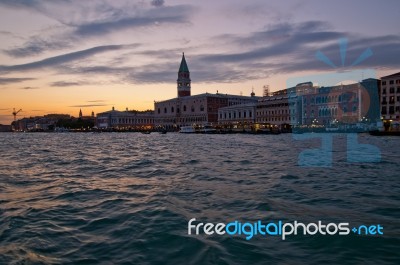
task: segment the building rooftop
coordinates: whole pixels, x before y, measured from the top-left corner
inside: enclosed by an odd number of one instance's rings
[[[121,111],[113,109],[111,110],[99,113],[97,113],[97,117],[98,116],[109,114],[115,114],[122,115],[120,114],[128,115],[132,115],[149,114],[151,115],[155,113],[152,111],[139,111],[129,110]]]
[[[381,77],[381,79],[388,78],[390,78],[398,76],[400,77],[400,72],[393,74],[387,76]]]

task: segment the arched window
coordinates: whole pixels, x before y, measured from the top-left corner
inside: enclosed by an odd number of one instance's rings
[[[174,107],[171,107],[171,113],[174,113]]]
[[[165,106],[164,110],[164,113],[167,113],[167,108]]]
[[[200,107],[200,111],[204,112],[202,111],[204,111],[204,106],[202,104]]]
[[[158,114],[160,114],[160,108],[158,108]]]
[[[186,105],[183,106],[183,111],[186,112],[187,108],[186,109]]]
[[[191,106],[191,112],[194,112],[195,110],[194,106]]]

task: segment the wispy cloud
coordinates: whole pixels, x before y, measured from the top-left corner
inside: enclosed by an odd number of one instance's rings
[[[15,33],[8,31],[0,30],[0,35],[6,36],[8,38],[15,38],[13,39],[23,40],[24,38],[15,34]]]
[[[17,58],[24,57],[33,56],[41,54],[47,51],[57,51],[63,49],[72,47],[72,42],[65,40],[55,40],[49,41],[37,36],[33,36],[29,41],[18,47],[9,49],[2,51],[7,55]]]
[[[21,71],[38,70],[36,69],[52,67],[66,63],[74,61],[79,60],[92,56],[96,54],[101,53],[112,51],[115,51],[128,48],[133,48],[139,46],[136,44],[129,45],[111,45],[99,46],[79,51],[65,54],[53,57],[47,58],[42,60],[24,64],[14,65],[0,65],[0,71],[4,72]]]
[[[19,89],[26,90],[30,90],[39,89],[39,87],[32,87],[28,86],[26,87],[22,87]]]
[[[18,46],[2,50],[5,54],[16,58],[40,55],[48,51],[59,51],[64,49],[76,47],[80,43],[89,38],[103,37],[107,34],[114,34],[124,30],[134,30],[138,28],[149,27],[159,27],[163,25],[185,24],[190,22],[190,15],[193,11],[193,7],[189,5],[178,5],[164,6],[164,0],[155,0],[147,2],[141,2],[135,3],[130,1],[126,2],[108,1],[83,1],[73,0],[51,1],[44,0],[40,1],[36,0],[31,1],[19,0],[13,1],[5,0],[0,2],[0,6],[4,6],[9,8],[22,9],[37,12],[50,18],[56,20],[58,24],[56,33],[45,31],[31,37],[24,43]],[[2,32],[5,34],[12,34],[9,32]]]
[[[10,78],[4,77],[0,77],[0,85],[10,84],[14,83],[18,83],[26,81],[34,80],[36,78],[14,78],[8,77]]]
[[[400,63],[395,55],[400,54],[400,36],[395,35],[379,36],[363,36],[343,31],[334,30],[330,24],[323,21],[309,21],[298,23],[279,23],[266,26],[263,30],[242,34],[224,34],[210,38],[206,43],[212,43],[216,48],[212,54],[208,44],[193,46],[189,50],[187,58],[194,82],[207,82],[224,83],[239,82],[254,79],[266,78],[274,74],[291,73],[302,71],[325,71],[331,69],[315,58],[315,54],[319,49],[337,65],[341,65],[337,39],[347,37],[349,41],[346,59],[349,65],[367,48],[371,48],[374,55],[363,62],[362,67],[378,68],[382,67],[399,68]],[[138,50],[138,44],[130,45],[106,45],[64,54],[29,63],[16,65],[0,65],[0,73],[30,71],[46,68],[55,69],[58,74],[76,75],[78,81],[60,80],[49,85],[55,87],[80,86],[90,84],[86,81],[79,80],[87,77],[106,76],[114,77],[110,82],[131,83],[173,83],[176,77],[176,73],[180,58],[180,49]],[[167,6],[163,4],[156,7],[151,7],[134,15],[125,12],[119,13],[110,7],[108,15],[102,19],[91,19],[87,21],[71,22],[67,23],[75,36],[100,36],[107,33],[130,28],[145,26],[164,19],[182,23],[188,20],[187,16],[191,8],[187,6]],[[40,40],[31,40],[32,46],[8,51],[17,57],[36,51],[35,44],[44,49],[50,49],[54,45]],[[111,61],[98,63],[94,62],[90,64],[80,63],[80,60],[105,52],[113,52]],[[152,60],[139,66],[129,64],[136,55],[143,56]],[[0,84],[26,81],[26,79],[12,79],[2,78]],[[63,43],[59,43],[59,48],[63,48]],[[224,47],[222,52],[217,47]],[[183,11],[181,16],[179,11]]]
[[[111,104],[81,104],[83,105],[78,105],[68,106],[71,107],[77,108],[80,107],[78,108],[93,107],[99,107],[104,106],[108,106]]]
[[[226,53],[206,54],[196,57],[195,66],[210,65],[210,77],[223,68],[223,73],[232,73],[230,80],[239,81],[243,78],[266,77],[272,74],[285,73],[293,73],[301,71],[325,71],[331,69],[315,58],[315,53],[320,50],[337,64],[341,66],[338,42],[340,38],[347,37],[349,41],[345,66],[349,66],[365,49],[369,48],[373,49],[373,56],[363,62],[362,67],[369,67],[374,68],[389,67],[396,68],[400,67],[400,63],[393,54],[400,54],[400,36],[381,36],[369,37],[332,30],[327,22],[317,21],[307,21],[309,22],[289,24],[288,23],[272,25],[265,30],[245,35],[221,35],[214,39],[220,42],[229,43],[232,50],[237,52]],[[208,78],[206,74],[200,79]],[[217,65],[218,69],[214,69],[213,65]]]
[[[50,83],[50,86],[55,87],[64,87],[79,86],[84,85],[89,83],[85,81],[57,81],[55,82]]]
[[[81,36],[89,36],[104,35],[104,34],[121,30],[129,29],[131,30],[135,28],[149,26],[158,26],[162,24],[180,24],[189,22],[188,15],[192,8],[186,5],[178,5],[180,6],[161,7],[142,11],[140,15],[131,15],[119,17],[110,17],[109,19],[98,21],[92,21],[75,25],[70,25],[76,28],[74,34]]]

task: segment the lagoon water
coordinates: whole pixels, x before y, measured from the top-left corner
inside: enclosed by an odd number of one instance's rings
[[[31,133],[2,133],[0,144],[0,264],[322,264],[400,264],[400,137],[374,137],[362,134],[358,136],[360,142],[373,144],[380,148],[382,155],[380,163],[347,163],[346,146],[345,136],[335,136],[332,168],[298,167],[298,155],[305,148],[316,148],[319,141],[294,140],[291,134],[271,135],[203,135],[118,133]],[[384,227],[384,235],[357,235],[352,232],[347,236],[300,235],[287,237],[284,241],[278,236],[257,235],[247,241],[244,236],[188,235],[187,224],[192,217],[199,222],[226,223],[237,220],[243,222],[265,221],[304,222],[348,222],[352,226],[379,224]]]

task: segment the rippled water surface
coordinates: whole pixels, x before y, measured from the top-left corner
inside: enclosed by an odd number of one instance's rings
[[[0,264],[322,264],[400,264],[400,138],[359,136],[360,142],[373,144],[379,147],[382,153],[381,163],[346,163],[346,142],[344,136],[334,137],[333,164],[331,168],[307,168],[297,166],[298,154],[305,148],[316,148],[319,141],[295,141],[291,135],[203,135],[118,133],[85,134],[81,133],[51,134],[31,133],[2,133],[0,138]],[[384,228],[384,235],[374,236],[351,235],[347,236],[291,236],[284,241],[279,237],[257,235],[249,241],[243,236],[200,236],[188,235],[187,222],[192,218],[205,222],[255,221],[259,220],[270,221],[274,220],[312,222],[348,222],[352,224],[381,224]]]

